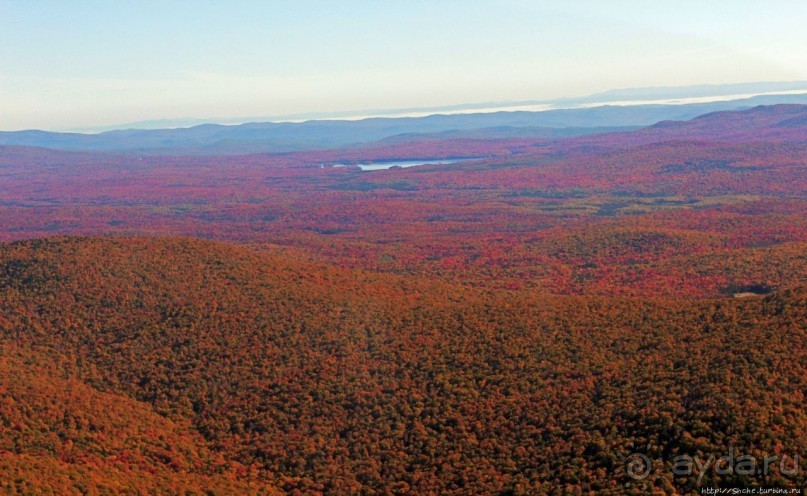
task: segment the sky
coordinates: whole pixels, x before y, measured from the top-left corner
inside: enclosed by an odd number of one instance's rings
[[[514,100],[542,100],[579,96],[619,88],[770,81],[807,80],[807,2],[801,0],[742,1],[548,0],[158,0],[0,0],[0,130],[40,129],[61,130],[157,119],[197,118],[212,119],[374,109],[410,108]]]

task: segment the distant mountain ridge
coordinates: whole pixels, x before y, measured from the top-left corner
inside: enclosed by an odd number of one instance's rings
[[[807,94],[792,95],[768,95],[736,100],[695,104],[610,106],[529,112],[525,111],[446,115],[438,114],[425,117],[373,118],[355,121],[337,120],[308,121],[299,123],[252,123],[237,125],[206,124],[188,128],[149,130],[117,130],[98,134],[56,133],[36,130],[0,133],[0,145],[15,145],[67,150],[122,152],[144,155],[225,155],[268,152],[279,153],[363,145],[401,135],[441,133],[475,130],[474,137],[484,137],[486,128],[498,128],[494,135],[501,132],[501,128],[576,128],[575,135],[602,133],[602,128],[638,127],[651,125],[663,120],[686,120],[709,112],[746,109],[754,106],[784,103],[807,104]]]
[[[763,82],[632,88],[615,89],[580,97],[571,97],[549,100],[514,100],[467,103],[422,107],[369,109],[302,113],[266,116],[217,117],[197,118],[163,118],[101,126],[89,126],[72,129],[52,130],[63,132],[96,133],[126,129],[159,129],[191,127],[203,124],[237,125],[249,122],[301,122],[311,120],[332,120],[336,119],[357,120],[375,117],[421,117],[435,114],[474,113],[523,110],[533,111],[587,107],[593,104],[608,105],[618,102],[631,102],[635,104],[666,103],[660,100],[676,100],[667,103],[707,103],[687,100],[710,98],[725,100],[736,100],[758,96],[788,93],[807,93],[807,81],[789,81],[785,82]]]

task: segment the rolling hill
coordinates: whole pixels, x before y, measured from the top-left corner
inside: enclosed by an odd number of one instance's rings
[[[125,238],[53,238],[0,245],[0,338],[5,351],[2,466],[7,486],[26,489],[78,479],[85,490],[114,492],[137,482],[144,488],[163,480],[191,490],[210,480],[219,480],[218,494],[243,494],[246,489],[295,493],[561,494],[568,487],[602,495],[692,489],[699,474],[674,478],[670,465],[675,455],[707,456],[731,446],[735,453],[804,456],[807,434],[804,406],[806,349],[804,288],[780,291],[762,297],[691,302],[659,299],[558,298],[529,293],[477,291],[438,281],[333,268],[281,250],[263,251],[197,240]],[[805,481],[777,467],[765,477],[705,472],[701,481],[715,487],[761,482],[791,487]],[[660,462],[656,470],[639,482],[625,475],[626,457],[637,450]],[[47,466],[49,477],[38,481],[32,472]]]
[[[456,137],[388,143],[373,147],[227,157],[150,157],[8,146],[0,149],[0,239],[11,240],[66,234],[99,234],[164,236],[181,235],[257,245],[283,245],[331,264],[404,275],[414,273],[475,287],[520,289],[570,295],[697,298],[726,296],[739,287],[758,285],[786,288],[802,283],[807,230],[804,192],[807,188],[805,106],[782,105],[710,114],[687,121],[666,122],[635,131],[566,138],[469,139]],[[476,157],[461,163],[364,172],[324,164],[384,160]]]

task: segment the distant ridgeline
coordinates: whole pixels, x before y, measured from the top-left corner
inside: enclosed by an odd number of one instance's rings
[[[804,94],[765,95],[726,101],[672,105],[628,105],[548,110],[537,112],[517,111],[468,114],[440,114],[423,117],[371,118],[360,120],[316,120],[299,123],[285,122],[259,122],[236,125],[205,124],[187,128],[169,129],[136,129],[116,130],[95,134],[63,133],[36,131],[0,132],[0,145],[29,146],[68,150],[119,152],[155,155],[230,155],[271,152],[275,153],[365,145],[382,140],[432,139],[436,137],[492,139],[509,138],[560,138],[647,126],[663,120],[686,120],[709,112],[744,109],[759,105],[790,103],[807,104],[807,88]]]

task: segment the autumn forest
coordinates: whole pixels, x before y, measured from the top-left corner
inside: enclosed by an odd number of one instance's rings
[[[501,494],[698,494],[701,487],[805,487],[807,478],[807,105],[760,106],[641,126],[554,134],[538,128],[496,128],[401,135],[361,144],[245,154],[60,149],[56,147],[0,145],[0,494],[272,494]],[[680,460],[726,456],[759,461],[753,470],[705,468],[680,471]],[[362,170],[392,161],[429,162],[418,166]]]

